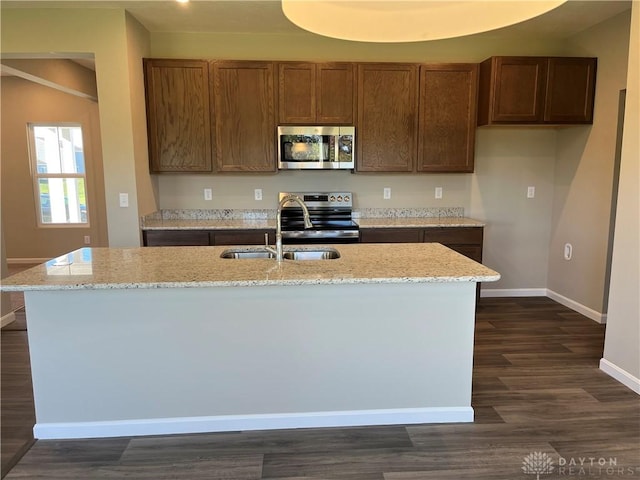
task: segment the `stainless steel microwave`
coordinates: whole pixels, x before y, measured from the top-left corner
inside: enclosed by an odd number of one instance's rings
[[[355,127],[351,126],[278,126],[278,169],[355,169]]]

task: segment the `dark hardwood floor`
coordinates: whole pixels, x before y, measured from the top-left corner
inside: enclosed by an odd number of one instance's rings
[[[473,393],[475,423],[316,429],[59,441],[37,441],[5,477],[9,479],[232,479],[316,480],[323,479],[368,480],[589,478],[594,479],[640,478],[640,397],[599,370],[598,365],[603,352],[604,327],[546,298],[481,299],[477,316]],[[24,336],[2,330],[2,407],[3,473],[5,469],[5,421],[15,429],[28,429],[34,421],[26,414],[25,379],[17,374],[29,369]],[[551,459],[552,471],[538,460]],[[5,385],[5,371],[12,382]]]

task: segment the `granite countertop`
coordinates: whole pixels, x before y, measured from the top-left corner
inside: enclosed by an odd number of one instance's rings
[[[433,227],[482,227],[486,224],[477,220],[464,217],[399,217],[395,218],[360,218],[355,220],[361,228],[410,228]]]
[[[145,230],[196,230],[211,229],[222,230],[245,229],[276,229],[276,219],[175,219],[159,219],[146,219],[141,228]],[[444,227],[483,227],[484,223],[473,219],[462,217],[398,217],[394,218],[354,218],[355,222],[362,228],[385,228]]]
[[[197,230],[210,229],[223,230],[246,229],[276,229],[276,219],[187,219],[147,219],[142,226],[142,230]]]
[[[500,277],[498,273],[437,243],[415,244],[355,244],[333,245],[342,254],[338,260],[286,260],[280,263],[272,259],[221,259],[220,255],[227,247],[218,246],[204,247],[148,247],[123,249],[109,248],[83,248],[2,280],[1,291],[10,291],[109,289],[221,287],[273,285],[455,282],[497,281]],[[312,250],[318,247],[307,246],[296,248]],[[237,247],[248,250],[260,247]],[[285,250],[294,248],[287,245]]]

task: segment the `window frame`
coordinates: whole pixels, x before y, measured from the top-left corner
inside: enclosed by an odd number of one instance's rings
[[[37,228],[68,228],[85,229],[90,228],[90,223],[88,183],[88,165],[85,144],[86,146],[85,132],[81,124],[76,122],[29,122],[27,125],[28,149],[30,171],[32,179],[32,188],[34,197],[36,220]],[[75,127],[80,128],[82,136],[83,150],[84,173],[39,173],[37,163],[37,148],[34,127],[54,127],[58,128],[71,127]],[[54,179],[56,178],[63,179],[83,179],[84,181],[86,212],[86,222],[76,223],[44,223],[42,220],[42,204],[40,200],[40,196],[39,179]]]

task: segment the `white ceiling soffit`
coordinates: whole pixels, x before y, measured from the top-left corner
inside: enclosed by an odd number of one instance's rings
[[[488,1],[480,0],[462,1],[446,0],[442,1],[402,0],[398,1],[388,0],[282,0],[282,9],[287,18],[300,27],[313,33],[334,38],[354,41],[388,43],[393,42],[412,42],[453,38],[490,31],[519,23],[546,13],[564,4],[567,0],[509,1]]]
[[[190,32],[213,33],[311,35],[288,20],[283,11],[281,0],[193,0],[185,4],[170,0],[1,0],[0,9],[12,8],[124,8],[139,21],[149,32]],[[631,0],[571,0],[544,14],[518,24],[493,30],[490,34],[506,41],[524,36],[544,36],[561,39],[577,33],[631,8]],[[520,0],[505,3],[516,3],[520,6],[530,3],[537,3],[537,0]],[[312,5],[311,0],[293,0],[308,8]],[[467,15],[467,21],[474,22],[476,17]],[[483,2],[485,9],[493,14],[493,10],[486,7],[489,2]],[[411,2],[395,1],[393,5]],[[369,25],[370,30],[377,28]],[[455,2],[451,3],[473,3],[469,2]],[[317,9],[311,9],[315,14]],[[444,1],[436,3],[450,3]]]

